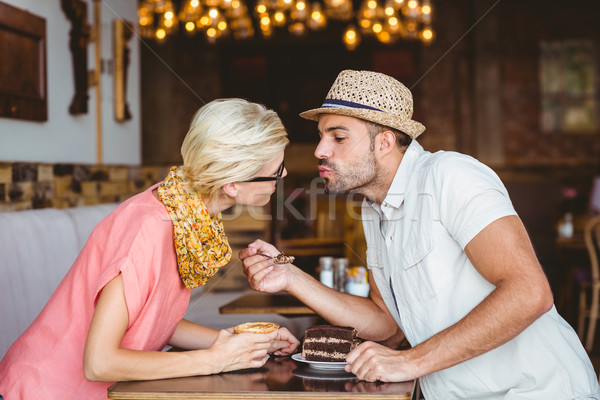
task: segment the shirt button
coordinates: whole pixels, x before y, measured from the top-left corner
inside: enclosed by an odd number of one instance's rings
[[[419,258],[419,254],[417,253],[415,253],[414,256],[414,260],[417,260]]]

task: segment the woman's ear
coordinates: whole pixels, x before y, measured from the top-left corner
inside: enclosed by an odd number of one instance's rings
[[[231,197],[236,197],[238,193],[238,190],[235,184],[236,183],[228,183],[224,185],[223,185],[222,189],[224,193]]]

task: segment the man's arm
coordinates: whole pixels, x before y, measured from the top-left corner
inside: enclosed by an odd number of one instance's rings
[[[553,299],[549,284],[538,261],[526,231],[520,219],[515,216],[507,216],[493,222],[476,235],[466,247],[465,251],[472,263],[482,276],[496,287],[486,298],[461,320],[422,343],[406,351],[393,351],[371,343],[365,343],[348,355],[349,369],[363,380],[403,381],[412,379],[447,368],[491,350],[511,340],[552,307]]]
[[[304,303],[329,322],[336,325],[351,326],[358,330],[362,338],[383,343],[391,347],[397,347],[404,337],[399,328],[387,309],[375,284],[370,280],[371,289],[370,298],[365,298],[339,292],[324,285],[308,274],[291,264],[274,264],[272,260],[256,253],[275,255],[279,252],[271,245],[258,239],[239,253],[239,258],[243,261],[244,269],[250,284],[255,290],[272,293],[286,291]]]

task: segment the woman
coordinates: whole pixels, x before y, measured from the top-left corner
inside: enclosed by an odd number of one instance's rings
[[[187,321],[183,318],[193,288],[204,284],[218,269],[229,261],[231,250],[224,232],[220,212],[237,204],[259,206],[267,204],[279,180],[287,174],[283,165],[284,149],[288,142],[284,127],[274,111],[240,99],[215,100],[202,107],[195,116],[182,146],[183,166],[172,168],[165,180],[124,202],[95,228],[79,256],[38,317],[12,346],[0,364],[0,392],[6,399],[105,398],[108,386],[114,381],[155,379],[199,375],[262,366],[270,353],[281,355],[292,353],[300,343],[285,327],[268,334],[234,334],[232,329],[217,331]],[[160,352],[166,344],[193,350],[182,352]]]

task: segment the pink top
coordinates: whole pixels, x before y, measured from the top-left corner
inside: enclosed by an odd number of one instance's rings
[[[160,351],[171,338],[178,323],[184,316],[192,291],[185,288],[178,274],[173,239],[173,228],[167,209],[151,194],[155,186],[129,199],[97,225],[78,257],[40,314],[26,331],[16,340],[0,363],[0,392],[6,400],[29,399],[105,399],[111,382],[88,382],[83,375],[83,350],[91,320],[100,292],[107,283],[121,273],[129,319],[129,325],[121,343],[122,348]]]

